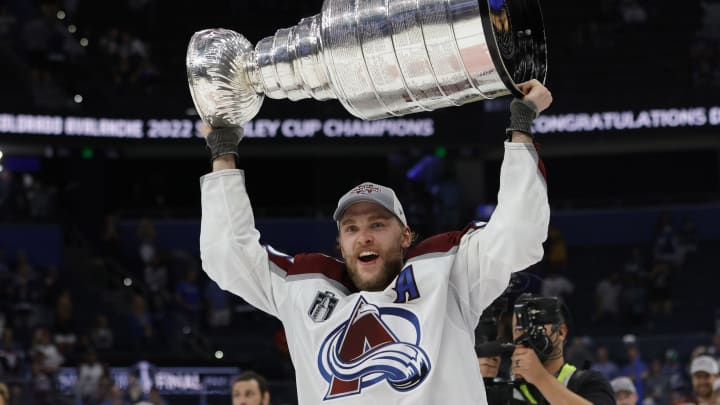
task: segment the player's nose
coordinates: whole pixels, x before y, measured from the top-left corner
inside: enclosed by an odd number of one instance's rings
[[[373,242],[374,238],[372,233],[369,229],[365,228],[365,229],[361,231],[358,239],[359,241],[362,245],[366,245]]]

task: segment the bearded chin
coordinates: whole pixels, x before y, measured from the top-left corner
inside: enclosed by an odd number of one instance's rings
[[[370,279],[361,279],[358,275],[357,268],[348,269],[350,277],[356,287],[362,291],[383,291],[399,273],[402,268],[403,263],[401,258],[390,261],[386,262],[382,269],[382,271],[376,278]]]

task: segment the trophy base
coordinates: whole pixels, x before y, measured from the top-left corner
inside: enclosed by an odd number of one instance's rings
[[[519,0],[515,1],[497,0],[479,0],[481,19],[490,54],[497,68],[498,74],[509,91],[517,98],[521,98],[525,95],[517,88],[517,84],[533,79],[545,83],[547,72],[547,53],[546,38],[542,14],[538,0]]]

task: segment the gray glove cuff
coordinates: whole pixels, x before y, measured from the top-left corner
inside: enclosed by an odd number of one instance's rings
[[[510,115],[510,124],[508,128],[506,128],[506,134],[509,138],[513,131],[518,131],[526,134],[532,136],[532,122],[539,114],[536,105],[531,101],[523,100],[515,98],[511,103],[510,106],[511,117]]]
[[[223,128],[216,128],[212,129],[206,138],[206,143],[211,155],[211,161],[222,155],[231,154],[238,156],[237,149],[239,143],[243,136],[243,127],[225,127]]]

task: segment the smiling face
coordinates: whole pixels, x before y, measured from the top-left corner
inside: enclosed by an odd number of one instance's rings
[[[339,224],[339,246],[351,279],[357,288],[363,291],[383,291],[402,268],[404,250],[410,246],[412,239],[410,229],[402,224],[397,217],[383,207],[373,202],[359,202],[352,205],[345,210]]]

